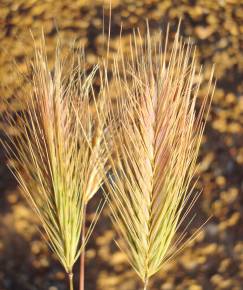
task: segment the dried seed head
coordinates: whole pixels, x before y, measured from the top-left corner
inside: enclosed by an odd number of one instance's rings
[[[197,198],[193,191],[194,186],[191,182],[196,168],[196,161],[203,132],[204,126],[203,118],[207,115],[211,99],[210,89],[212,81],[212,75],[210,80],[208,93],[204,98],[197,112],[196,104],[201,78],[196,69],[195,48],[190,44],[184,43],[177,31],[171,51],[168,47],[169,29],[163,41],[160,33],[156,39],[152,39],[148,28],[144,43],[139,32],[134,33],[131,42],[129,56],[125,55],[121,47],[113,66],[113,84],[117,99],[117,106],[113,111],[118,113],[120,121],[110,132],[109,136],[114,146],[114,153],[107,150],[114,177],[107,184],[113,220],[121,238],[118,244],[126,254],[132,266],[144,282],[161,268],[164,263],[174,257],[183,246],[178,244],[184,239],[184,232],[179,238],[175,239],[176,232]]]

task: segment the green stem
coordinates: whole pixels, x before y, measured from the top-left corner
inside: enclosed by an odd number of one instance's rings
[[[69,280],[69,290],[74,290],[73,281],[73,273],[72,272],[68,274]]]
[[[80,257],[80,275],[79,290],[84,290],[84,282],[85,270],[84,272],[85,264],[85,245],[84,247],[85,241],[85,231],[86,213],[86,205],[84,206],[83,217],[83,222],[81,235],[81,239],[82,251]]]

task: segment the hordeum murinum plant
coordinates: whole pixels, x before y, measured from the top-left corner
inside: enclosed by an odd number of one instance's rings
[[[91,106],[89,102],[90,95],[93,91],[92,86],[93,78],[98,68],[94,68],[89,74],[85,73],[84,55],[81,49],[78,58],[71,53],[71,57],[65,58],[61,56],[60,45],[57,45],[54,67],[52,71],[49,70],[45,44],[43,36],[40,47],[36,45],[34,59],[31,66],[32,74],[31,89],[27,92],[28,96],[26,103],[27,108],[20,111],[16,119],[9,113],[7,117],[10,125],[21,133],[16,137],[9,136],[9,141],[5,145],[10,157],[15,160],[13,171],[27,200],[40,219],[43,229],[43,233],[49,244],[68,274],[70,289],[73,290],[73,268],[74,264],[84,249],[85,244],[93,228],[95,220],[81,240],[81,234],[85,219],[85,210],[88,200],[95,194],[102,182],[100,175],[97,171],[100,152],[100,141],[98,137],[94,139],[92,151],[86,135],[97,134],[93,132],[95,112],[91,113]],[[99,130],[103,125],[100,119]],[[83,113],[82,118],[76,111]]]
[[[161,33],[152,38],[148,28],[146,37],[141,37],[140,32],[135,32],[131,39],[130,50],[126,54],[121,47],[113,64],[113,90],[116,94],[117,101],[112,118],[118,117],[117,124],[109,132],[107,142],[112,142],[114,151],[106,150],[112,170],[112,176],[107,183],[108,195],[113,220],[119,235],[118,245],[125,253],[130,263],[143,282],[144,289],[148,289],[149,279],[180,251],[191,238],[185,240],[186,229],[178,236],[177,231],[198,197],[194,192],[195,184],[192,180],[196,170],[196,162],[200,145],[211,100],[213,88],[212,81],[212,75],[209,81],[208,92],[199,102],[198,97],[198,92],[202,78],[201,69],[197,70],[195,50],[192,44],[184,42],[177,31],[171,48],[169,50],[169,29],[164,40]],[[196,104],[200,105],[197,110]]]

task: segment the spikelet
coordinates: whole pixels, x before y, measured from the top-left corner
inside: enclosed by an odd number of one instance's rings
[[[103,183],[103,180],[108,169],[106,147],[104,140],[104,135],[106,135],[106,131],[108,126],[108,110],[105,105],[106,98],[102,86],[101,87],[98,93],[94,93],[93,86],[89,95],[86,95],[86,97],[78,100],[77,104],[75,104],[74,109],[76,116],[78,122],[81,129],[80,137],[81,139],[80,143],[86,144],[87,148],[87,160],[85,170],[85,176],[84,185],[83,189],[85,193],[85,204],[87,205],[89,201],[95,194],[99,189]],[[100,172],[102,167],[102,173]]]
[[[152,39],[148,28],[146,37],[143,42],[139,31],[135,32],[131,40],[130,49],[128,57],[121,48],[112,66],[113,74],[113,92],[118,100],[116,106],[111,114],[113,120],[119,114],[119,122],[109,132],[109,138],[106,143],[112,142],[114,151],[106,150],[113,173],[107,185],[109,200],[113,220],[120,237],[118,245],[126,254],[129,261],[146,286],[150,277],[160,270],[163,265],[182,249],[185,236],[185,231],[176,240],[176,233],[197,198],[193,193],[194,186],[191,182],[196,170],[196,161],[205,124],[203,119],[208,113],[212,95],[210,89],[212,81],[212,75],[210,80],[208,93],[201,102],[199,111],[196,110],[196,103],[201,80],[201,75],[196,74],[196,66],[195,49],[191,44],[183,42],[179,35],[179,28],[175,36],[172,49],[168,50],[169,28],[164,41],[159,33],[156,38]]]
[[[94,165],[96,156],[91,158],[91,152],[86,139],[82,133],[83,129],[76,117],[76,106],[82,106],[86,128],[93,126],[90,119],[85,112],[90,111],[89,96],[92,91],[92,81],[97,68],[93,69],[89,75],[84,72],[83,55],[81,54],[79,62],[75,61],[75,56],[71,54],[68,65],[60,54],[60,45],[57,46],[53,72],[49,71],[47,56],[45,49],[44,35],[40,47],[35,47],[35,57],[32,66],[33,74],[32,91],[28,92],[29,98],[27,105],[27,110],[20,111],[16,120],[9,112],[7,118],[10,126],[21,133],[18,137],[9,136],[9,142],[4,143],[10,158],[15,159],[13,172],[26,198],[39,217],[50,246],[55,253],[71,279],[73,266],[82,251],[91,232],[94,224],[89,229],[84,240],[80,241],[87,198],[91,198],[97,190],[100,184],[100,179],[96,180],[90,172]]]

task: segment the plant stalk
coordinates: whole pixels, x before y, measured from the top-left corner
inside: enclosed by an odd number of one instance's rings
[[[73,273],[71,272],[72,273],[68,273],[69,281],[69,290],[74,290],[73,281]]]
[[[84,290],[84,285],[85,267],[85,232],[86,214],[86,205],[84,206],[83,217],[83,221],[81,235],[81,240],[82,250],[80,256],[80,275],[79,290]]]
[[[144,283],[144,290],[148,290],[148,279],[146,279]]]

